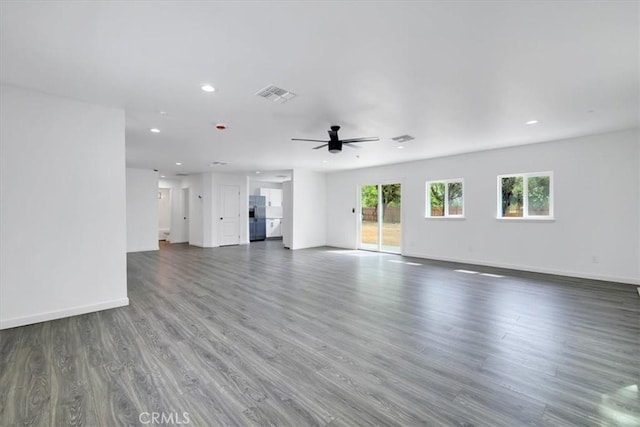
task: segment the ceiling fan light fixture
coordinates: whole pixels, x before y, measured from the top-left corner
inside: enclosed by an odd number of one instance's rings
[[[391,138],[391,140],[397,143],[404,143],[415,139],[416,138],[410,135],[406,134],[397,137]]]
[[[350,144],[365,142],[370,142],[379,141],[379,137],[364,137],[340,140],[338,134],[340,126],[333,124],[328,132],[329,136],[329,140],[304,139],[296,138],[292,138],[293,141],[299,141],[320,142],[323,144],[312,148],[317,150],[318,149],[326,147],[331,154],[336,154],[342,152],[343,144],[351,148],[358,148],[360,147]]]

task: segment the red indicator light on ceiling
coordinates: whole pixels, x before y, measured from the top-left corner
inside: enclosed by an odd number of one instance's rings
[[[216,129],[221,130],[226,130],[227,128],[228,127],[224,124],[216,124]]]

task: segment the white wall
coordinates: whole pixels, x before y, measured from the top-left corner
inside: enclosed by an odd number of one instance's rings
[[[283,242],[283,246],[286,248],[291,248],[292,243],[293,225],[293,190],[292,181],[285,181],[283,184],[283,199],[282,203],[283,209],[283,216],[281,223]]]
[[[295,169],[292,175],[292,203],[293,217],[291,243],[292,250],[326,245],[327,219],[327,192],[326,177],[324,173]]]
[[[150,170],[126,168],[126,175],[127,230],[127,252],[133,252],[159,250],[158,239],[158,224],[159,220],[158,205],[158,173]]]
[[[2,85],[0,91],[0,315],[0,328],[7,328],[120,306],[128,305],[126,276],[126,224],[124,111],[102,107]]]
[[[628,131],[420,161],[330,174],[327,179],[328,230],[327,241],[329,245],[348,248],[356,248],[358,215],[351,212],[357,205],[359,185],[388,181],[400,181],[402,185],[403,233],[402,253],[410,256],[457,261],[582,277],[637,283],[640,276],[640,234],[639,147],[637,131]],[[554,171],[555,221],[548,222],[496,220],[497,174],[544,171]],[[425,181],[450,178],[465,178],[465,220],[425,219]]]
[[[202,173],[188,176],[181,183],[181,188],[189,188],[189,209],[190,213],[188,239],[189,244],[202,247],[216,247],[220,245],[219,232],[219,191],[221,185],[238,185],[240,192],[240,244],[249,244],[248,221],[248,202],[249,180],[244,174]],[[175,198],[173,212],[181,212],[175,217],[182,218],[181,205],[181,199]]]

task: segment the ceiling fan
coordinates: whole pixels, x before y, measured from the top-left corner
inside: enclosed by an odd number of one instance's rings
[[[350,144],[362,142],[368,142],[379,141],[379,137],[368,137],[356,138],[340,140],[338,137],[338,132],[341,126],[333,125],[328,132],[330,138],[329,141],[312,139],[304,139],[292,138],[293,141],[300,141],[323,142],[323,144],[312,148],[315,149],[319,149],[328,146],[328,151],[335,154],[341,152],[343,144]],[[347,145],[353,148],[360,148],[355,146]]]

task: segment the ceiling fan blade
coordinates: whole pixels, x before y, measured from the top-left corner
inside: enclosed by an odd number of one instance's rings
[[[343,143],[344,146],[356,149],[360,149],[363,147],[356,145],[350,145],[355,143],[345,142],[347,143]]]
[[[292,141],[302,141],[319,142],[326,143],[329,142],[325,140],[309,139],[304,139],[292,138]]]
[[[326,143],[315,147],[312,148],[314,149],[318,149],[328,146],[328,143]]]
[[[379,138],[377,137],[365,137],[361,138],[357,138],[349,139],[342,140],[343,143],[365,142],[370,142],[379,141]]]

